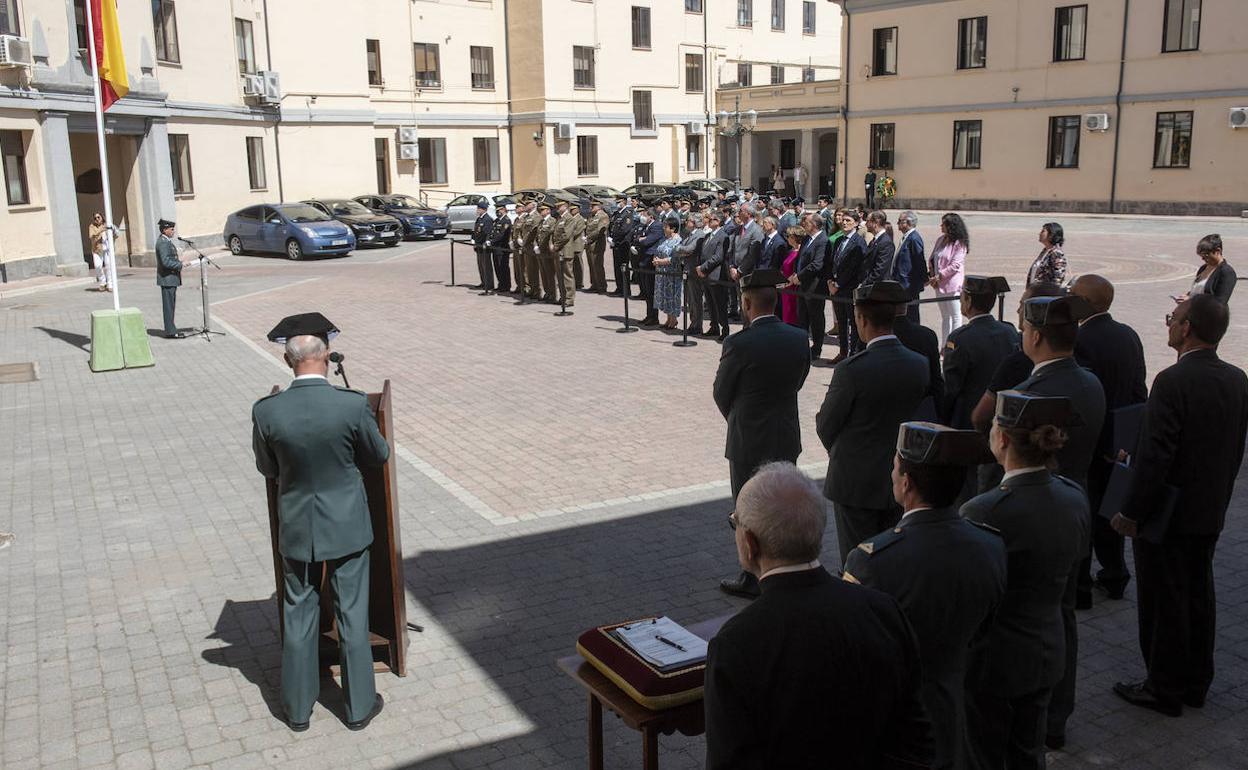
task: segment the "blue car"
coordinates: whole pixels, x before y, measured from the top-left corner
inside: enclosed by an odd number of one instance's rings
[[[304,203],[280,203],[251,206],[230,214],[227,218],[223,233],[224,242],[235,255],[251,252],[283,253],[288,259],[299,260],[308,255],[345,255],[356,247],[356,239],[350,228],[314,207]]]

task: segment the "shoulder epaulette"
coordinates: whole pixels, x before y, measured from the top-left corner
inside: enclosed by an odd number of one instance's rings
[[[362,391],[355,389],[349,388],[344,386],[334,385],[333,387],[337,390],[343,392],[351,393],[357,395],[362,396],[366,398],[367,394]]]
[[[984,502],[987,503],[989,508],[994,507],[1013,493],[1011,488],[1002,484],[972,499],[984,498]]]
[[[898,542],[904,537],[904,530],[900,527],[894,527],[894,528],[859,544],[856,548],[863,552],[868,556],[872,556],[880,552]]]

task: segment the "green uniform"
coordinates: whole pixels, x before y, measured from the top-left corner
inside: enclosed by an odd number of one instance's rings
[[[573,306],[577,285],[581,282],[577,274],[585,244],[584,232],[586,224],[585,220],[578,211],[573,210],[559,218],[552,239],[552,246],[557,250],[567,307]]]
[[[541,292],[541,298],[546,301],[558,302],[558,292],[556,280],[556,271],[558,255],[556,250],[552,244],[552,237],[559,220],[552,215],[540,219],[535,229],[534,242],[539,260]]]
[[[156,281],[162,292],[162,309],[164,332],[167,336],[176,333],[175,315],[177,287],[181,285],[182,264],[176,247],[168,236],[161,234],[156,243],[157,271]]]
[[[283,634],[281,693],[288,720],[306,723],[320,691],[318,662],[321,566],[329,567],[341,647],[342,681],[349,722],[363,719],[374,705],[375,691],[372,657],[368,639],[369,551],[373,536],[364,484],[358,465],[382,465],[390,454],[364,393],[331,386],[323,377],[297,378],[287,390],[259,400],[253,407],[253,443],[257,467],[264,476],[278,480],[279,549],[284,565]]]

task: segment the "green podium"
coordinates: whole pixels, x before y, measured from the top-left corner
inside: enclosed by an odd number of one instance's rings
[[[90,369],[95,372],[154,366],[154,360],[151,351],[146,327],[140,310],[136,308],[123,308],[119,310],[94,310],[91,315],[91,344]]]

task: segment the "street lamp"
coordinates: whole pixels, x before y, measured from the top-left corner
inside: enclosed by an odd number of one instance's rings
[[[744,112],[740,111],[740,98],[738,94],[735,98],[734,110],[730,112],[726,110],[721,110],[718,115],[721,127],[718,133],[736,139],[736,187],[739,192],[742,188],[741,182],[742,170],[742,144],[744,135],[754,131],[757,124],[757,111],[753,109]]]

